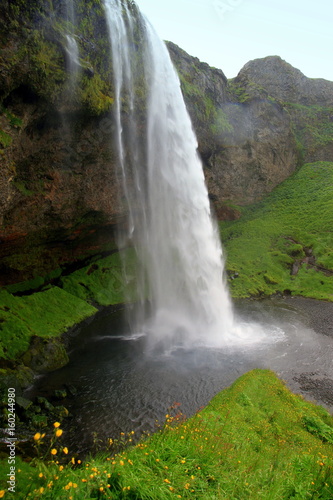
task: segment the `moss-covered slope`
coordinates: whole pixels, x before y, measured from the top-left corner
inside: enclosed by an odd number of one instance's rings
[[[84,267],[67,275],[59,276],[48,283],[42,279],[31,282],[14,285],[0,291],[0,361],[16,361],[20,358],[30,366],[36,366],[30,355],[25,355],[34,340],[41,339],[58,339],[70,328],[96,313],[99,306],[108,306],[120,304],[135,299],[135,253],[131,250],[126,251],[127,272],[126,281],[122,275],[121,255],[116,252],[107,257],[94,260]],[[39,291],[29,290],[31,286],[39,284]]]

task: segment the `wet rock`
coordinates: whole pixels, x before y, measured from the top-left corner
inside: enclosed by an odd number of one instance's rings
[[[45,410],[49,412],[51,412],[54,410],[54,406],[44,397],[38,397],[37,400],[38,404]]]
[[[25,410],[32,406],[32,401],[29,400],[20,396],[17,396],[16,399],[16,403],[19,407],[24,409]]]
[[[20,395],[24,389],[28,387],[32,384],[34,377],[34,373],[28,366],[19,365],[12,369],[0,369],[0,389],[6,390],[10,387],[16,388],[16,394]]]
[[[70,384],[67,384],[66,387],[67,390],[70,395],[74,397],[77,395],[78,391],[76,387]]]
[[[55,390],[55,397],[59,399],[63,399],[67,397],[67,393],[66,389],[57,389],[59,390]]]
[[[23,356],[22,359],[25,365],[32,369],[35,373],[46,373],[55,370],[64,366],[68,363],[69,360],[68,355],[62,343],[56,339],[44,339],[35,337],[30,348]]]

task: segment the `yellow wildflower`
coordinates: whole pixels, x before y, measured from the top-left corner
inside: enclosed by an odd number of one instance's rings
[[[56,455],[57,453],[57,451],[54,447],[52,450],[51,448],[51,453],[52,455]]]
[[[57,429],[55,433],[56,437],[60,437],[63,433],[63,430],[61,429]]]
[[[0,498],[3,498],[5,494],[5,490],[1,490],[0,493]]]
[[[64,447],[62,451],[63,451],[64,454],[68,454],[68,448],[66,447]]]
[[[34,439],[36,441],[40,440],[41,439],[41,435],[38,431],[34,436],[33,440]]]
[[[61,424],[58,422],[56,422],[52,425],[56,428],[60,427]]]

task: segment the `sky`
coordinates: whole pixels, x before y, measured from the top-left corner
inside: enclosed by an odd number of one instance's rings
[[[162,39],[174,42],[191,55],[197,57],[202,61],[222,70],[228,78],[234,78],[247,61],[272,55],[278,55],[310,78],[323,78],[333,81],[333,0],[135,0],[140,9],[150,21]]]

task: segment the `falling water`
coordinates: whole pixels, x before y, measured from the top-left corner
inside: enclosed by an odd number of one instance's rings
[[[148,21],[139,13],[134,5],[120,0],[104,0],[111,42],[115,93],[115,116],[117,132],[116,139],[124,191],[129,209],[128,239],[133,242],[142,270],[140,283],[141,305],[148,298],[150,305],[150,315],[144,317],[136,328],[149,334],[149,339],[165,345],[190,345],[194,343],[219,344],[233,330],[233,312],[227,289],[223,279],[222,251],[217,229],[213,221],[201,162],[197,152],[197,142],[182,95],[179,80],[165,45],[158,37]],[[146,105],[146,149],[144,154],[138,154],[138,131],[128,139],[125,132],[136,131],[140,113],[135,108],[138,85],[133,62],[137,57],[135,49],[139,32],[141,36],[141,52],[145,55],[142,63],[145,77]],[[122,107],[126,100],[127,104],[126,113]],[[132,188],[133,182],[135,186],[134,195]]]
[[[73,33],[75,25],[75,12],[74,7],[73,0],[66,0],[66,18],[67,24],[69,31],[65,36],[66,40],[66,44],[65,48],[67,55],[67,67],[70,78],[69,84],[73,91],[77,78],[78,74],[78,70],[80,66],[79,59],[79,50],[77,42]]]

